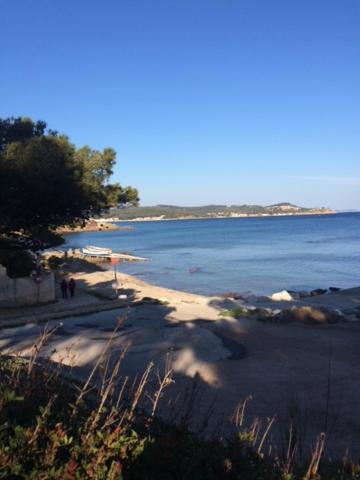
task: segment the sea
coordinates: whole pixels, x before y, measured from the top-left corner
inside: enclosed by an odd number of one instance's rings
[[[345,288],[360,286],[360,212],[325,215],[210,219],[163,221],[123,222],[118,225],[133,228],[128,230],[74,233],[66,236],[66,247],[76,248],[92,245],[111,248],[116,252],[124,252],[148,258],[149,261],[137,263],[122,263],[116,267],[120,271],[133,275],[147,282],[161,286],[190,292],[211,295],[233,292],[245,294],[266,295],[286,289],[298,291],[332,287]]]

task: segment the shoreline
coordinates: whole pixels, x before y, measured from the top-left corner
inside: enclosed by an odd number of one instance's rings
[[[77,226],[73,228],[69,227],[63,227],[56,230],[57,234],[64,235],[76,233],[83,233],[103,231],[128,231],[133,229],[133,227],[128,227],[124,226],[124,227],[117,225],[105,219],[95,220],[94,219],[87,222],[83,227]]]
[[[166,288],[167,284],[170,282],[172,288],[183,288],[185,292],[210,296],[216,296],[235,291],[236,294],[248,296],[261,296],[270,295],[281,290],[285,289],[301,291],[302,290],[308,290],[309,291],[321,288],[329,289],[331,287],[339,287],[343,289],[350,288],[358,284],[358,275],[353,275],[353,281],[347,281],[342,275],[336,276],[336,271],[334,278],[330,275],[327,277],[322,276],[316,277],[305,275],[305,281],[292,282],[291,275],[287,275],[288,272],[285,269],[285,278],[279,278],[279,274],[277,274],[277,281],[275,285],[273,285],[273,281],[269,277],[266,285],[259,281],[252,282],[252,278],[241,277],[241,281],[234,283],[234,275],[226,276],[225,277],[226,282],[222,285],[220,282],[221,291],[216,284],[213,285],[210,278],[208,284],[204,285],[207,288],[199,288],[202,287],[197,285],[196,275],[187,275],[187,273],[192,274],[203,269],[205,272],[207,267],[204,263],[200,264],[199,268],[189,268],[192,267],[196,267],[197,260],[194,256],[190,261],[189,265],[186,264],[184,268],[180,271],[189,277],[179,284],[172,276],[169,281],[166,278],[162,273],[161,269],[154,261],[154,266],[146,267],[146,271],[142,272],[142,266],[138,265],[135,269],[127,265],[124,270],[129,274],[133,273],[135,275],[140,274],[136,278],[143,280],[154,281],[160,287]],[[138,234],[134,235],[137,230],[134,230],[134,233],[127,239],[120,234],[115,236],[111,235],[110,241],[106,235],[100,236],[98,240],[102,246],[111,247],[116,251],[123,252],[131,252],[134,247],[134,238],[138,238]],[[270,220],[264,223],[264,228],[267,228],[267,224],[273,224],[274,228],[283,225],[288,229],[287,225],[300,225],[300,229],[303,222],[317,225],[317,219],[308,220],[308,214],[305,216],[298,214],[291,214],[287,215],[283,214],[281,215],[273,215],[271,216],[301,217],[297,220],[280,220],[276,221]],[[84,237],[79,237],[78,243],[74,237],[68,237],[63,247],[66,249],[69,245],[77,252],[77,246],[84,242],[83,238],[88,239],[88,235]],[[151,249],[145,254],[144,245],[146,248],[146,243],[142,240],[137,247],[137,248],[141,247],[139,252],[141,252],[151,260],[151,256],[155,255],[156,249],[154,251]],[[339,219],[340,213],[336,218],[335,215],[327,214],[328,215],[332,215],[322,222],[323,225],[332,227],[333,222],[336,224]],[[136,220],[123,221],[123,228],[139,229],[137,228],[141,226],[132,225]],[[222,227],[218,224],[211,222],[205,222],[210,230],[212,223],[214,223],[214,227],[217,230],[224,228],[227,226],[226,222],[221,223]],[[159,219],[156,221],[170,222],[177,221],[182,221],[186,222],[189,218],[177,218],[173,219]],[[95,246],[98,236],[93,234],[89,239],[89,243],[93,242]],[[166,264],[172,265],[172,257],[166,257]],[[309,240],[305,239],[307,244],[313,243],[311,239],[313,238],[312,234],[308,235]],[[176,265],[171,268],[177,272],[183,267]],[[154,221],[154,217],[152,217],[147,220],[141,219],[137,221],[144,221],[144,224],[147,221]],[[243,224],[240,222],[230,222],[235,227]],[[190,218],[196,220],[205,220],[209,218]],[[153,232],[157,232],[158,230],[155,223]],[[252,221],[244,222],[251,227]],[[116,242],[119,237],[119,242],[121,237],[123,243],[117,243]],[[263,222],[258,222],[254,220],[259,227]],[[307,249],[312,249],[312,244],[308,247],[306,246]],[[72,232],[75,233],[88,233],[83,231],[78,232]],[[163,265],[164,262],[161,263],[161,256],[159,266]],[[114,219],[110,219],[113,221],[108,224],[112,224]],[[258,218],[259,215],[252,216]],[[162,232],[158,231],[163,237]],[[218,217],[215,219],[222,218],[223,217]],[[173,232],[172,228],[169,232]],[[171,225],[169,222],[169,228]],[[276,264],[274,268],[277,268]],[[207,279],[209,277],[203,277]],[[197,232],[198,227],[196,227]],[[228,227],[232,229],[233,227]],[[292,261],[293,254],[291,258]]]
[[[163,216],[153,217],[138,217],[130,219],[123,219],[116,217],[106,218],[102,218],[100,222],[109,223],[121,223],[134,222],[167,221],[195,220],[205,220],[232,219],[260,218],[287,217],[317,216],[338,215],[340,212],[330,211],[328,212],[312,212],[274,214],[238,214],[225,216],[219,215],[197,216],[184,216],[180,217],[168,218]]]
[[[127,301],[142,301],[148,298],[165,305],[177,306],[186,304],[188,312],[206,320],[219,320],[219,306],[232,308],[243,307],[278,310],[308,306],[315,308],[321,307],[346,311],[351,315],[350,310],[360,311],[360,287],[351,287],[332,291],[328,288],[323,290],[308,291],[307,295],[301,296],[296,292],[290,290],[292,298],[280,294],[290,294],[287,290],[280,292],[275,292],[271,295],[242,294],[237,292],[225,292],[221,294],[203,294],[169,288],[144,281],[134,275],[116,271],[116,287],[119,291],[119,294],[123,293],[127,294]],[[71,275],[88,289],[95,291],[104,298],[111,299],[115,298],[115,274],[113,270],[100,267],[94,272],[94,264],[87,269],[78,272],[76,268],[71,271]]]
[[[180,301],[191,302],[199,302],[197,301],[207,302],[215,298],[222,298],[221,296],[211,295],[204,295],[160,286],[144,281],[133,275],[117,271],[117,287],[119,290],[126,289],[134,292],[134,299],[139,300],[148,297],[161,301],[176,302]],[[110,298],[114,291],[113,287],[114,281],[114,271],[109,269],[99,268],[99,270],[90,272],[86,271],[71,272],[72,276],[77,280],[86,282],[87,286],[94,289],[99,289],[106,297],[106,292]]]

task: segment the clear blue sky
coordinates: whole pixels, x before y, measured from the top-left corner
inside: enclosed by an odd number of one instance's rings
[[[160,203],[195,205],[213,203],[230,204],[251,203],[268,204],[281,201],[289,201],[307,206],[324,205],[339,209],[360,208],[360,1],[354,0],[0,0],[0,116],[26,116],[47,121],[50,127],[67,134],[76,145],[88,144],[94,148],[113,147],[118,151],[118,163],[113,180],[138,187],[144,205]]]

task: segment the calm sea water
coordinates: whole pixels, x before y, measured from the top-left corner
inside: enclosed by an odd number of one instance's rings
[[[118,270],[135,275],[144,280],[161,286],[205,294],[217,294],[230,291],[266,294],[284,289],[309,289],[332,286],[351,287],[360,285],[360,213],[320,216],[251,218],[243,219],[218,219],[127,223],[135,229],[131,231],[99,232],[66,235],[67,247],[82,247],[88,244],[111,248],[115,251],[128,252],[151,259],[150,263],[120,264]]]

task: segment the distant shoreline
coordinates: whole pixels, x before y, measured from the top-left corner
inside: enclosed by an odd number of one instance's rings
[[[192,216],[170,217],[161,216],[147,217],[138,217],[129,219],[116,217],[106,218],[101,218],[99,221],[106,223],[112,223],[135,222],[158,221],[169,221],[192,220],[220,219],[230,219],[239,218],[243,219],[248,218],[261,218],[284,217],[318,216],[319,215],[323,216],[326,215],[335,215],[339,213],[335,211],[319,211],[317,212],[286,213],[272,214],[245,214],[223,215]]]

